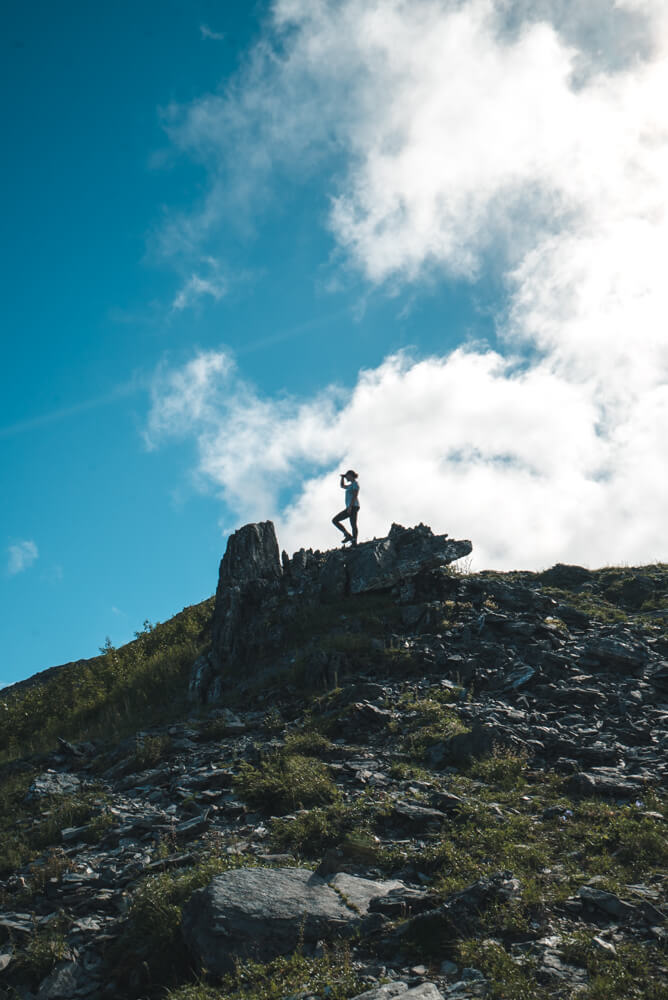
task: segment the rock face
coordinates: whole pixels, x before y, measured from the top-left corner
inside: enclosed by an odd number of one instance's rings
[[[353,549],[324,552],[300,549],[291,559],[284,553],[281,561],[273,522],[245,525],[230,537],[220,568],[212,630],[212,649],[209,656],[194,665],[189,692],[193,700],[209,702],[219,698],[224,688],[224,677],[234,675],[239,668],[251,668],[279,646],[283,635],[278,613],[289,597],[293,617],[302,609],[350,596],[389,590],[395,586],[415,594],[417,582],[472,552],[471,542],[451,540],[445,535],[434,535],[429,527],[422,525],[407,529],[394,523],[387,537],[362,543]]]
[[[273,523],[267,520],[266,522],[247,524],[230,536],[225,553],[220,565],[218,591],[253,580],[275,580],[280,578],[282,572],[278,544]]]
[[[446,535],[433,535],[429,527],[422,525],[408,530],[394,523],[388,537],[359,545],[356,549],[336,551],[330,554],[328,562],[323,569],[323,586],[328,575],[333,571],[336,577],[338,567],[342,565],[345,571],[345,587],[348,593],[355,594],[383,590],[441,566],[447,565],[469,554],[472,550],[471,542],[448,539]]]
[[[212,628],[213,652],[212,663],[234,665],[242,662],[248,649],[247,632],[252,630],[264,603],[274,592],[281,579],[282,572],[277,541],[272,521],[246,525],[229,537],[227,548],[220,565],[218,586],[216,593],[216,608]],[[211,673],[199,678],[199,683],[211,683]]]
[[[301,941],[307,947],[315,945],[319,940],[348,936],[359,927],[372,899],[382,896],[404,885],[399,881],[378,882],[341,873],[329,882],[309,870],[300,868],[255,869],[232,870],[218,876],[205,888],[195,892],[184,910],[182,928],[186,942],[201,966],[218,976],[233,970],[235,958],[251,958],[263,962],[293,951]]]

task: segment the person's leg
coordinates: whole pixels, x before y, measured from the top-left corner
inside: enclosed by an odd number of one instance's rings
[[[349,518],[349,513],[347,509],[344,509],[333,518],[332,523],[344,534],[344,540],[352,539],[354,537],[342,526],[341,521]]]
[[[358,508],[352,508],[349,515],[351,527],[352,535],[353,545],[357,544],[358,533],[357,522],[358,512]]]

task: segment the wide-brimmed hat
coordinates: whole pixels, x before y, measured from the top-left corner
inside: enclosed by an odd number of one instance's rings
[[[358,475],[354,470],[350,469],[344,474],[347,478],[348,477],[358,478]]]

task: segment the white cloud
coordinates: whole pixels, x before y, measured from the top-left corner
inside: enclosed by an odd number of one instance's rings
[[[668,11],[663,0],[538,0],[342,0],[278,0],[271,30],[257,47],[242,76],[223,94],[204,98],[172,113],[171,134],[175,142],[207,165],[212,180],[205,204],[174,231],[193,248],[214,231],[232,200],[245,204],[278,171],[328,170],[330,232],[345,256],[372,284],[413,283],[440,273],[482,283],[491,273],[504,279],[505,301],[498,303],[502,345],[515,360],[480,350],[417,362],[394,358],[363,374],[350,394],[331,388],[307,401],[264,400],[240,379],[224,355],[202,356],[173,378],[187,378],[187,407],[165,383],[156,393],[151,423],[164,432],[172,427],[167,412],[198,438],[200,475],[217,485],[242,517],[280,512],[281,490],[296,482],[296,497],[280,518],[290,543],[326,542],[322,526],[332,505],[330,476],[336,462],[360,468],[364,490],[366,527],[384,533],[390,520],[430,520],[441,529],[472,536],[484,563],[533,566],[564,557],[592,563],[660,559],[668,494],[665,447],[668,436],[668,285],[663,274],[668,253]]]
[[[193,273],[178,292],[171,305],[174,310],[180,311],[192,306],[203,297],[208,296],[218,301],[227,293],[227,281],[221,277],[206,277]]]
[[[33,540],[25,540],[14,543],[8,547],[8,557],[7,572],[11,575],[16,575],[28,569],[37,559],[39,554],[37,546]]]
[[[225,39],[225,33],[212,30],[207,24],[200,24],[200,34],[203,39],[215,40],[216,41],[221,41]]]
[[[543,362],[519,370],[495,352],[457,350],[448,357],[413,361],[405,356],[390,357],[376,370],[363,372],[351,394],[333,388],[309,400],[263,399],[241,378],[225,354],[201,355],[179,371],[162,376],[156,388],[150,422],[156,442],[172,434],[192,435],[198,443],[198,471],[204,484],[213,484],[241,521],[271,517],[277,521],[281,543],[289,550],[306,545],[330,547],[338,537],[329,522],[341,503],[336,472],[352,466],[360,472],[362,487],[362,536],[385,535],[393,520],[408,524],[424,521],[437,530],[474,540],[477,566],[544,566],[563,558],[592,564],[660,558],[660,526],[668,497],[667,481],[648,460],[668,427],[668,391],[633,414],[638,426],[624,425],[624,433],[602,433],[599,412],[590,384],[569,382]],[[281,503],[281,489],[293,491],[289,503]]]

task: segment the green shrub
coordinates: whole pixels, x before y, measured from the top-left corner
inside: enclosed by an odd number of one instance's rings
[[[171,743],[171,738],[167,733],[153,736],[146,736],[137,739],[135,751],[135,766],[138,770],[142,770],[154,767],[162,760]]]
[[[52,970],[56,964],[64,958],[67,953],[67,946],[61,926],[55,923],[47,927],[36,929],[30,937],[26,945],[18,951],[15,957],[15,969],[20,973],[25,974],[32,985],[36,987]]]
[[[491,755],[474,761],[467,772],[471,777],[489,784],[493,784],[502,790],[507,791],[524,787],[525,783],[524,774],[527,767],[527,755],[502,748],[496,748]]]
[[[328,806],[312,809],[287,818],[274,817],[271,824],[271,842],[276,850],[290,850],[308,857],[319,857],[326,848],[341,844],[348,855],[358,857],[363,853],[368,861],[369,846],[373,845],[373,856],[376,861],[380,850],[372,839],[372,828],[378,812],[378,805],[367,795],[362,795],[355,802],[345,803],[340,800]]]
[[[235,788],[240,797],[252,807],[269,814],[279,815],[296,809],[333,802],[340,798],[340,793],[330,776],[326,765],[300,754],[278,752],[263,758],[257,767],[246,763],[241,764],[239,775],[235,780]]]
[[[285,751],[291,754],[297,754],[307,756],[320,756],[329,753],[335,749],[334,744],[321,733],[316,730],[311,729],[304,731],[291,733],[286,737],[285,744]]]
[[[624,942],[617,945],[615,954],[604,950],[594,942],[592,932],[583,931],[566,940],[561,950],[566,960],[586,969],[590,977],[589,987],[581,996],[586,1000],[663,1000],[668,996],[668,985],[663,969],[663,978],[660,978],[663,954],[658,947],[634,942]]]
[[[440,700],[431,697],[404,703],[406,708],[411,710],[403,716],[407,731],[401,742],[401,748],[418,762],[424,760],[432,746],[467,730],[454,710],[442,704]]]
[[[11,760],[29,753],[54,747],[58,736],[73,740],[118,737],[172,717],[185,702],[191,665],[208,642],[214,598],[185,610],[166,623],[154,625],[148,622],[134,641],[116,650],[108,640],[99,657],[49,670],[4,692],[0,704],[2,723],[0,730],[0,760]]]
[[[552,991],[539,987],[533,974],[532,963],[528,962],[521,966],[513,960],[500,942],[493,940],[483,940],[472,938],[461,942],[458,947],[458,956],[462,964],[479,968],[490,981],[492,1000],[548,1000],[552,995]]]
[[[342,1000],[359,994],[366,987],[352,967],[348,947],[343,945],[332,949],[326,949],[323,956],[318,958],[305,957],[299,950],[289,956],[277,958],[267,964],[250,961],[238,962],[234,974],[224,977],[219,987],[209,986],[202,982],[184,985],[167,993],[168,1000],[246,1000],[280,1000],[285,997],[299,996],[307,989],[310,995]]]

